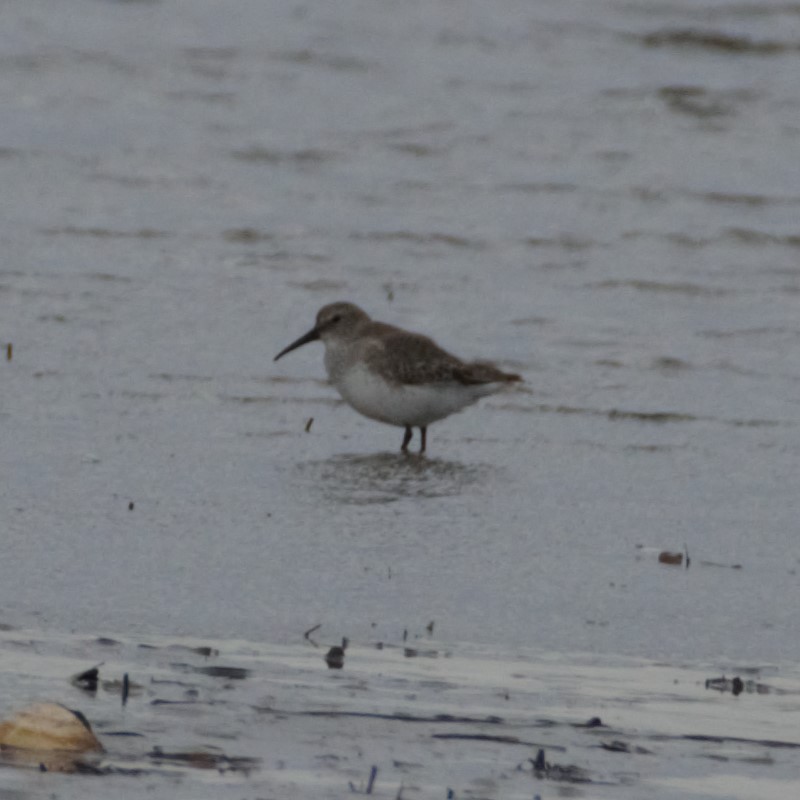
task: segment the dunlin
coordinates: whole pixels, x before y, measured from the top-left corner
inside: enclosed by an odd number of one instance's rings
[[[372,319],[360,307],[348,302],[338,302],[325,306],[319,311],[313,328],[279,353],[274,360],[309,342],[321,339],[325,346],[324,362],[330,381],[349,405],[368,418],[405,428],[401,449],[405,453],[412,438],[412,428],[419,427],[421,435],[420,452],[425,452],[427,426],[461,410],[481,398],[494,393],[521,379],[519,375],[506,373],[486,361],[466,363],[442,349],[432,339]]]

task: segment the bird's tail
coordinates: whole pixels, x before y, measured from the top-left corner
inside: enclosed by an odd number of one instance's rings
[[[472,362],[458,369],[455,374],[458,381],[466,385],[476,385],[494,383],[508,383],[519,382],[523,380],[519,374],[503,372],[492,364],[485,362]]]

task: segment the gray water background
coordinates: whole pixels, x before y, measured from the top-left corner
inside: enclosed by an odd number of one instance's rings
[[[4,4],[0,16],[0,342],[13,342],[13,360],[0,363],[0,622],[67,631],[181,634],[292,643],[317,622],[328,637],[395,638],[436,621],[436,635],[452,640],[696,661],[797,661],[800,657],[798,494],[800,355],[800,5],[786,2],[577,2],[349,2],[30,0]],[[309,328],[321,304],[349,298],[380,319],[428,334],[460,356],[490,358],[525,375],[526,389],[489,400],[430,428],[428,459],[398,457],[401,431],[358,417],[324,383],[321,348],[313,344],[273,365],[273,354]],[[693,559],[689,570],[659,566],[655,553],[685,547]]]

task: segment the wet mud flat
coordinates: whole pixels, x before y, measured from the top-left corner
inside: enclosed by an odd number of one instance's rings
[[[361,794],[387,798],[590,798],[789,797],[797,789],[800,772],[800,670],[794,665],[671,664],[625,658],[500,650],[484,646],[442,643],[426,633],[413,640],[359,642],[326,644],[323,630],[296,645],[149,637],[140,639],[65,635],[13,629],[0,632],[0,714],[4,719],[21,706],[41,700],[56,701],[85,715],[105,751],[69,760],[23,759],[9,748],[0,748],[0,794],[3,798],[48,797],[167,796],[178,798],[338,798]]]

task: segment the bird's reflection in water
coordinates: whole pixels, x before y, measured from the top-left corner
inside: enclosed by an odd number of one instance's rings
[[[304,481],[310,483],[329,500],[344,504],[365,505],[389,503],[406,498],[432,498],[458,495],[477,484],[485,483],[495,468],[485,464],[464,464],[460,462],[412,455],[404,456],[393,452],[362,455],[339,455],[320,461],[304,462],[297,467]]]

